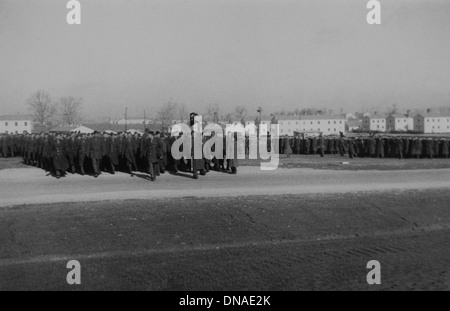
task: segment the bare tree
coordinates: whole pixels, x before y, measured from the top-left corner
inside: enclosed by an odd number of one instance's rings
[[[235,108],[235,117],[242,122],[243,121],[245,121],[245,117],[247,116],[247,109],[243,107],[239,106]]]
[[[56,112],[56,108],[52,101],[50,94],[44,91],[38,91],[30,96],[27,102],[29,108],[32,112],[33,116],[33,120],[41,126],[45,126],[49,124],[54,116]]]
[[[204,121],[211,121],[216,122],[215,118],[218,118],[220,112],[220,108],[218,104],[217,103],[215,104],[209,104],[206,110],[205,117],[206,120]]]
[[[230,124],[233,122],[232,117],[233,119],[233,115],[231,113],[227,113],[225,116],[226,123],[227,121],[229,125]]]
[[[157,111],[158,119],[162,122],[162,126],[164,129],[166,125],[171,123],[174,119],[175,113],[178,105],[175,103],[170,101],[166,103]]]
[[[394,114],[398,113],[398,108],[396,103],[395,102],[392,106],[387,108],[388,115],[389,114]]]
[[[184,120],[185,116],[189,113],[188,112],[187,108],[185,104],[181,104],[179,105],[178,106],[178,112],[179,118],[182,124],[183,122],[184,124]]]
[[[64,97],[59,100],[58,109],[58,115],[60,119],[61,123],[70,126],[80,122],[81,120],[82,100],[72,97]]]

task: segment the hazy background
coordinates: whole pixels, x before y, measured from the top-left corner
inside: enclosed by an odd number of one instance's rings
[[[231,111],[236,105],[245,106],[251,115],[257,106],[262,106],[266,111],[319,106],[350,111],[379,109],[397,103],[400,109],[450,105],[450,0],[406,0],[382,1],[382,24],[377,26],[367,25],[366,0],[275,0],[267,1],[245,0],[191,1],[115,0],[81,0],[81,25],[67,25],[66,0],[0,0],[0,114],[26,112],[26,100],[34,91],[45,90],[56,99],[62,96],[82,97],[85,116],[119,117],[123,115],[125,105],[129,107],[129,115],[139,115],[145,108],[148,114],[168,100],[186,104],[190,110],[200,111],[213,102],[219,104],[222,111]]]

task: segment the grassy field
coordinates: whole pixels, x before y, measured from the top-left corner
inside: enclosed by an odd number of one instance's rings
[[[229,197],[225,198],[196,198],[91,202],[17,206],[0,209],[0,290],[446,290],[450,289],[450,212],[449,208],[450,193],[446,190],[369,192],[334,194]],[[381,263],[382,284],[376,287],[369,286],[366,281],[366,263],[374,258]],[[79,287],[69,286],[66,281],[68,260],[78,260],[81,264],[82,283]]]

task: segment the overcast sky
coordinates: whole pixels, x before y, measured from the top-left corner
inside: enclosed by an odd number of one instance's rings
[[[184,1],[122,0],[81,0],[81,25],[67,25],[66,20],[66,0],[0,0],[0,114],[26,112],[25,100],[36,90],[46,90],[55,98],[72,95],[83,98],[85,116],[122,116],[125,106],[129,106],[129,114],[140,114],[145,108],[149,114],[167,100],[184,103],[193,111],[202,111],[210,102],[219,104],[223,112],[232,110],[236,105],[243,105],[253,112],[256,106],[262,106],[265,111],[325,106],[338,111],[341,107],[348,111],[381,109],[396,103],[403,108],[424,108],[430,106],[450,105],[450,0],[382,0],[382,25],[370,26],[366,21],[366,0],[238,0],[188,0]]]

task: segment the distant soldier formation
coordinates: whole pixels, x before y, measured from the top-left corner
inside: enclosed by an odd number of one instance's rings
[[[237,174],[238,161],[236,152],[237,148],[237,135],[234,135],[235,154],[227,157],[226,142],[225,136],[223,145],[224,159],[193,159],[193,151],[191,158],[173,159],[171,151],[172,145],[183,133],[174,136],[156,131],[147,130],[144,134],[134,133],[103,133],[95,132],[91,134],[72,133],[68,134],[56,133],[26,134],[0,134],[0,157],[22,157],[25,164],[42,168],[57,178],[64,176],[68,173],[88,174],[97,177],[103,172],[114,174],[118,171],[126,172],[132,174],[136,171],[146,173],[150,180],[154,180],[159,176],[167,171],[174,173],[178,171],[192,173],[192,177],[197,179],[199,175],[204,175],[211,170],[226,172],[232,174]],[[416,158],[449,158],[450,137],[434,137],[373,135],[352,137],[338,136],[319,136],[311,137],[279,137],[279,152],[289,158],[290,154],[311,155],[316,154],[322,157],[329,155],[336,155],[365,158]],[[249,137],[245,138],[245,154],[249,154]],[[270,152],[271,141],[269,136],[267,146]],[[203,145],[207,140],[211,137],[203,137]]]
[[[71,134],[53,133],[29,134],[0,134],[0,157],[22,157],[25,164],[41,168],[50,173],[57,178],[64,176],[68,173],[88,174],[97,177],[103,172],[114,174],[118,171],[126,172],[131,174],[135,171],[147,173],[150,180],[154,181],[159,176],[167,171],[174,173],[178,171],[192,173],[192,178],[197,179],[199,174],[204,175],[211,170],[220,171],[236,175],[238,164],[237,159],[199,159],[193,160],[184,158],[177,160],[172,157],[171,150],[173,142],[184,133],[180,133],[177,137],[155,131],[146,130],[144,134],[118,133],[105,133],[95,132],[91,134],[69,133]],[[203,143],[207,140],[205,136]]]
[[[281,154],[285,154],[288,158],[292,154],[305,154],[303,155],[317,154],[323,157],[326,155],[336,155],[347,156],[350,158],[358,157],[363,158],[367,157],[376,158],[397,158],[401,159],[406,158],[449,158],[449,148],[450,138],[446,137],[428,137],[406,136],[377,136],[373,135],[367,136],[348,137],[342,136],[331,136],[325,137],[321,136],[315,137],[281,137],[279,149]]]

